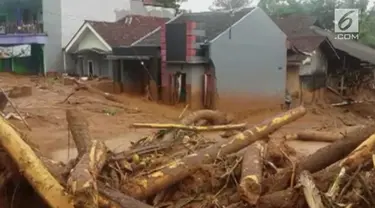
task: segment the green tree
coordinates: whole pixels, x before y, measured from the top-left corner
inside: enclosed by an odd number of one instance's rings
[[[210,6],[210,10],[229,10],[242,8],[247,6],[251,4],[252,2],[252,0],[214,0],[214,1],[211,7]]]
[[[370,46],[375,47],[375,7],[368,9],[369,0],[260,0],[258,6],[271,16],[281,16],[298,13],[305,14],[313,16],[317,18],[317,22],[319,26],[326,29],[333,30],[334,28],[334,10],[337,8],[356,8],[360,9],[360,39],[359,41],[365,44]]]
[[[172,8],[176,9],[176,13],[179,13],[179,8],[180,10],[181,3],[188,1],[186,0],[155,0],[156,2],[161,4],[164,7]]]

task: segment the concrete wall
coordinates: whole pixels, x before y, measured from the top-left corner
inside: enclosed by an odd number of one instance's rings
[[[43,16],[44,30],[48,35],[48,43],[44,46],[44,50],[45,68],[46,72],[55,71],[59,71],[63,69],[62,42],[61,44],[62,38],[62,29],[61,4],[60,0],[42,0],[43,8]]]
[[[210,52],[211,58],[214,64],[217,81],[217,88],[220,97],[238,94],[251,96],[258,95],[273,97],[276,95],[283,96],[285,91],[286,83],[286,36],[270,18],[260,8],[256,8],[242,19],[211,42]]]
[[[62,44],[64,48],[73,36],[78,30],[81,26],[85,20],[104,21],[116,21],[116,15],[115,10],[122,9],[129,9],[129,0],[113,0],[104,2],[101,0],[82,0],[78,1],[74,0],[61,0],[61,4],[62,24]]]
[[[108,21],[116,21],[116,16],[115,9],[129,9],[129,0],[112,0],[104,3],[100,0],[82,0],[78,1],[72,0],[43,0],[43,13],[44,29],[48,35],[48,42],[45,47],[44,51],[47,71],[63,71],[63,59],[62,48],[66,46],[71,39],[81,26],[85,20]]]

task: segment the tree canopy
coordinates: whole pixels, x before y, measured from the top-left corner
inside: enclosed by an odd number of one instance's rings
[[[214,0],[212,6],[209,8],[212,10],[227,10],[243,8],[243,7],[247,6],[252,3],[252,0]]]
[[[356,8],[360,9],[360,21],[359,26],[360,32],[359,37],[360,37],[359,41],[363,43],[372,47],[375,47],[375,7],[369,8],[369,0],[260,0],[258,6],[271,16],[282,16],[292,14],[306,14],[317,17],[318,25],[326,29],[333,30],[334,26],[334,12],[335,8]]]

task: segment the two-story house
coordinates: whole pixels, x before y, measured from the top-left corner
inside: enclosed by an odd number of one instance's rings
[[[78,1],[68,0],[0,0],[0,71],[11,71],[21,73],[31,73],[33,74],[51,72],[64,72],[63,49],[73,37],[76,32],[86,20],[99,21],[107,21],[112,22],[122,18],[130,13],[142,13],[163,16],[167,16],[174,15],[154,6],[150,5],[150,1],[147,1],[145,6],[143,0],[112,0],[104,3],[100,0],[82,0]]]
[[[44,62],[43,51],[48,38],[43,29],[43,23],[42,0],[20,0],[16,1],[12,0],[1,0],[0,3],[0,71],[23,73],[39,73],[44,71]]]

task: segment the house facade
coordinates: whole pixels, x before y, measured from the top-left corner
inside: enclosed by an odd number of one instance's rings
[[[247,8],[233,12],[217,12],[185,13],[174,18],[165,25],[152,32],[131,46],[136,50],[153,47],[160,49],[160,79],[156,81],[160,88],[159,99],[166,103],[175,104],[181,102],[189,104],[191,108],[215,108],[223,102],[234,104],[237,98],[252,100],[265,99],[276,99],[281,102],[285,91],[286,63],[286,36],[260,8]],[[272,80],[265,85],[263,80]]]
[[[94,76],[107,77],[113,79],[116,84],[116,91],[140,94],[144,94],[148,85],[149,81],[157,71],[151,66],[155,66],[153,57],[144,57],[141,55],[133,56],[129,56],[116,52],[116,48],[123,47],[131,50],[130,45],[154,30],[165,23],[169,19],[151,16],[128,15],[123,18],[115,22],[87,21],[83,24],[66,46],[64,50],[64,67],[66,72],[80,76]]]
[[[128,14],[138,14],[138,13],[169,16],[174,13],[169,9],[164,10],[157,6],[153,6],[151,2],[146,2],[146,7],[143,0],[112,0],[103,4],[103,1],[95,0],[90,1],[86,0],[75,1],[71,0],[23,0],[22,2],[9,0],[1,0],[0,17],[0,50],[2,55],[0,67],[0,71],[12,71],[22,73],[29,73],[64,72],[64,62],[63,49],[73,37],[76,32],[83,24],[85,20],[114,22]],[[22,48],[23,54],[18,53]],[[86,7],[90,5],[89,9],[82,9]],[[10,48],[15,45],[18,46],[15,48]],[[118,11],[126,11],[123,13]],[[9,51],[12,51],[11,55]]]
[[[30,1],[22,1],[22,3],[8,0],[0,0],[0,6],[0,71],[33,74],[43,73],[45,66],[45,60],[43,51],[45,50],[48,38],[45,32],[43,21],[44,17],[42,11],[42,0]]]
[[[301,103],[315,103],[325,98],[325,91],[328,90],[342,96],[347,95],[351,84],[353,72],[359,72],[356,74],[366,74],[366,69],[362,67],[362,64],[368,65],[375,64],[373,57],[375,57],[375,50],[358,42],[350,40],[337,40],[334,33],[320,28],[316,24],[316,18],[304,15],[289,15],[287,16],[274,18],[275,23],[284,31],[288,38],[288,42],[287,85],[287,89],[293,97]]]

